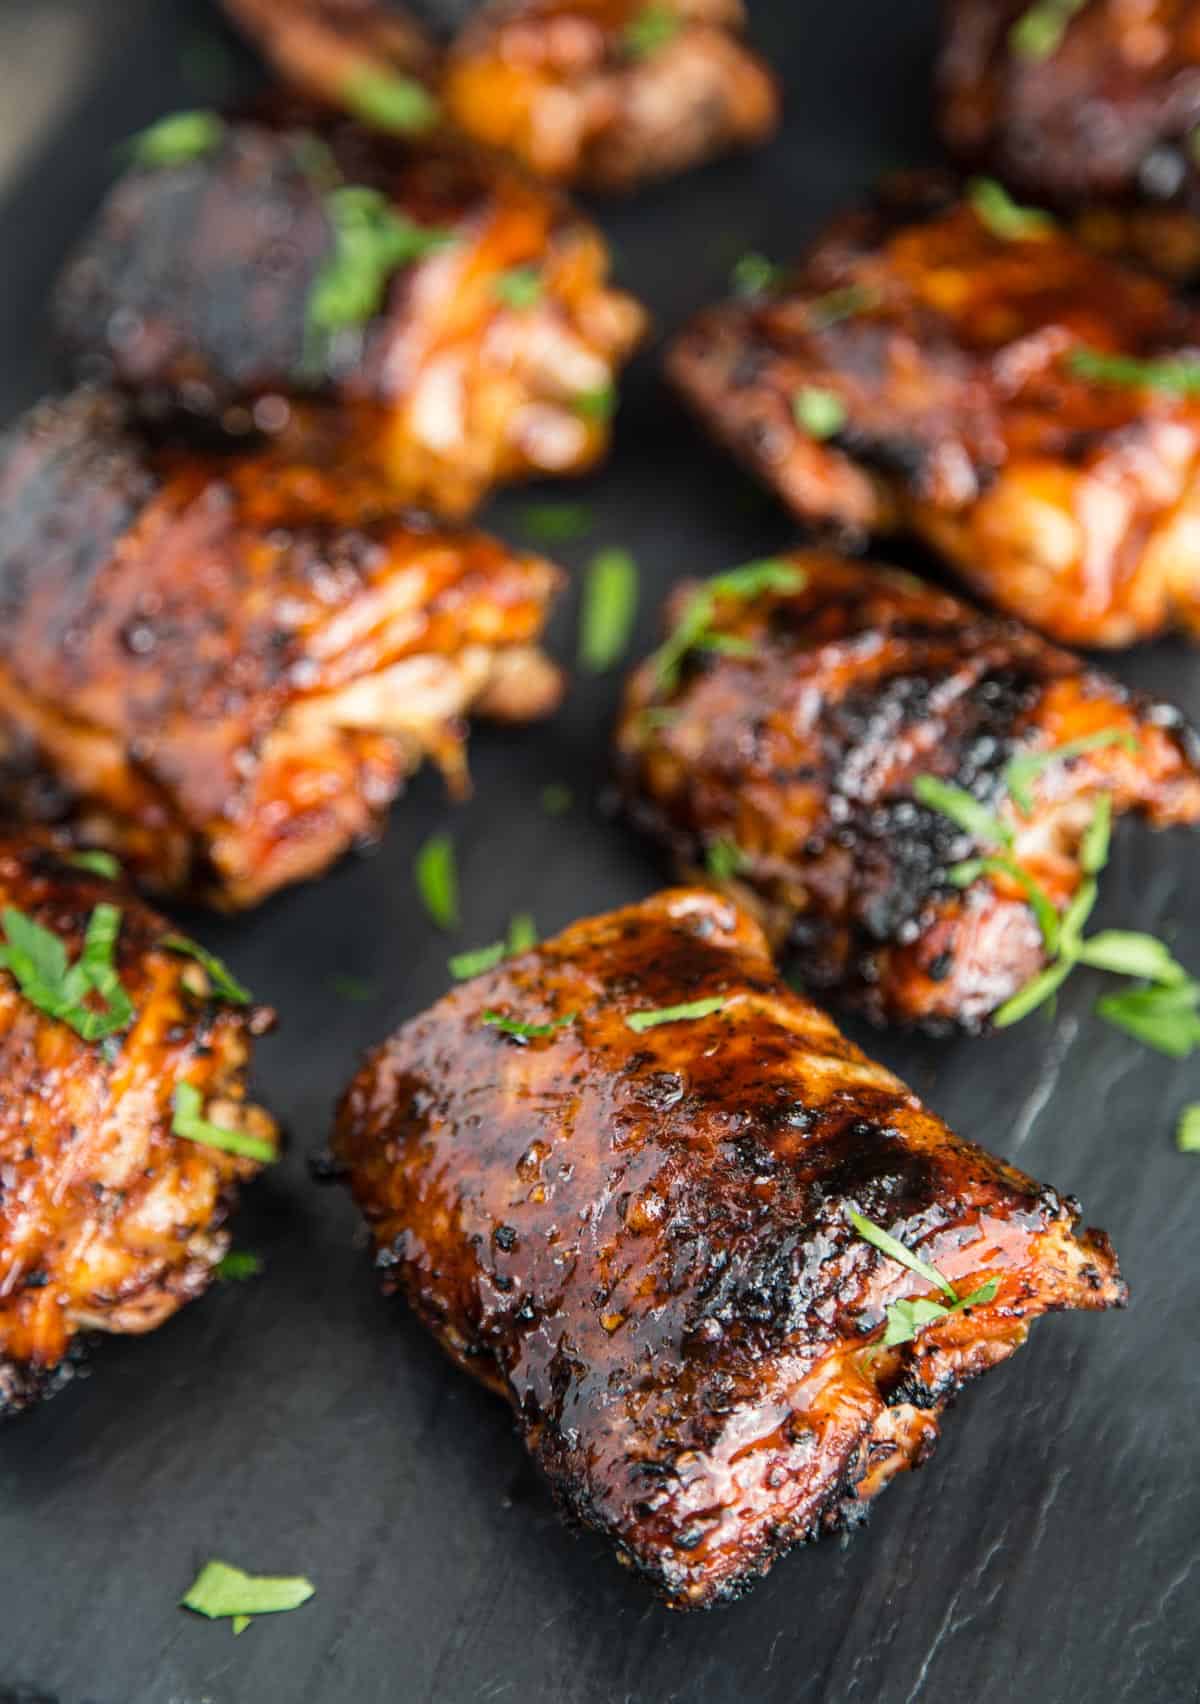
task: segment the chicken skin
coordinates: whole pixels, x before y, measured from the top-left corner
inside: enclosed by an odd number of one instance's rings
[[[70,855],[33,838],[0,842],[0,901],[4,940],[0,988],[0,1388],[0,1417],[15,1414],[70,1376],[82,1332],[142,1333],[153,1329],[206,1288],[230,1241],[224,1224],[240,1185],[252,1179],[278,1146],[274,1121],[245,1098],[244,1077],[253,1038],[269,1025],[271,1013],[251,1005],[238,985],[225,986],[184,950],[189,944],[126,889],[74,863]],[[99,967],[67,1017],[51,1014],[56,955],[75,966],[87,961]],[[43,954],[34,984],[25,961],[31,931]],[[112,947],[106,957],[98,938],[106,933]]]
[[[944,1406],[964,1382],[1010,1355],[1045,1310],[1119,1306],[1125,1291],[1106,1237],[1077,1231],[1077,1205],[961,1140],[775,975],[763,933],[732,901],[702,890],[677,890],[585,922],[453,992],[403,1027],[366,1062],[340,1106],[335,1147],[371,1227],[385,1289],[401,1291],[452,1357],[511,1403],[520,1433],[568,1513],[602,1530],[675,1608],[699,1607],[736,1596],[795,1542],[854,1522],[893,1475],[929,1456]],[[890,1330],[895,1303],[930,1295],[928,1281],[883,1255],[853,1225],[856,1212],[936,1264],[964,1302],[903,1343]]]
[[[668,359],[673,379],[707,424],[803,518],[860,534],[905,529],[933,544],[980,595],[1064,643],[1119,647],[1175,627],[1200,635],[1200,341],[1196,316],[1158,280],[1095,255],[1042,215],[1017,207],[989,182],[960,197],[938,180],[894,184],[873,207],[838,220],[776,286],[701,314],[677,340]]]
[[[930,776],[967,792],[1012,832],[1007,858],[1033,878],[1059,913],[1082,884],[1081,843],[1103,793],[1116,813],[1137,810],[1158,826],[1200,819],[1200,741],[1176,711],[1147,702],[1016,624],[987,616],[909,575],[812,551],[779,560],[772,587],[743,598],[729,575],[725,594],[683,585],[671,603],[674,633],[704,597],[705,629],[674,667],[665,649],[635,669],[628,684],[617,739],[623,789],[634,819],[665,844],[688,877],[709,872],[757,910],[774,940],[795,947],[799,972],[813,990],[832,991],[879,1022],[976,1029],[1049,962],[1046,939],[1021,878],[993,865],[959,886],[952,875],[970,860],[1005,851],[914,796],[915,777]],[[1010,786],[1013,760],[1033,772],[1025,788]],[[1040,756],[1065,746],[1061,760]]]
[[[423,148],[335,119],[318,132],[306,124],[218,121],[211,118],[186,158],[154,164],[162,145],[149,133],[138,160],[117,183],[60,283],[56,312],[61,338],[86,377],[114,382],[152,409],[177,406],[236,425],[284,432],[297,418],[288,398],[335,401],[342,446],[384,473],[402,499],[456,518],[472,510],[496,482],[589,468],[607,447],[616,373],[644,329],[642,309],[607,284],[607,250],[597,231],[550,192],[466,153]]]
[[[0,440],[0,725],[21,804],[27,768],[50,770],[90,843],[113,849],[147,885],[227,907],[251,906],[282,885],[313,875],[370,832],[423,756],[432,755],[459,793],[465,786],[463,715],[471,709],[514,721],[544,714],[556,705],[562,682],[537,643],[561,574],[548,563],[474,533],[450,532],[395,508],[391,494],[358,470],[262,453],[222,457],[168,450],[149,453],[127,432],[119,402],[85,391],[36,409]]]

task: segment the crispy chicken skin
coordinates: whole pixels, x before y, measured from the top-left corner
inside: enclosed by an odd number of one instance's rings
[[[928,773],[969,792],[1015,830],[1013,854],[1061,910],[1081,882],[1080,843],[1101,792],[1110,793],[1115,812],[1139,811],[1158,826],[1200,819],[1200,742],[1177,712],[1147,702],[1016,624],[985,615],[906,574],[815,552],[791,557],[802,586],[718,603],[713,630],[741,651],[690,653],[675,684],[663,683],[654,657],[630,676],[617,738],[620,775],[632,815],[670,849],[680,870],[695,877],[722,842],[740,854],[730,887],[758,911],[774,939],[795,946],[799,971],[813,990],[833,990],[877,1021],[975,1029],[1046,964],[1044,940],[1022,888],[1008,876],[983,874],[963,891],[948,879],[948,867],[991,849],[913,797],[913,777]],[[1106,745],[1047,766],[1032,785],[1033,810],[1023,815],[1004,784],[1010,759],[1102,733],[1125,734],[1137,743]],[[692,592],[685,584],[673,597],[677,617]]]
[[[230,122],[212,150],[173,166],[133,165],[114,187],[59,286],[56,314],[61,337],[87,377],[113,380],[152,407],[172,405],[274,429],[294,419],[283,397],[336,399],[344,443],[385,473],[403,498],[457,518],[474,507],[495,483],[531,475],[574,473],[595,463],[607,446],[614,377],[643,330],[644,316],[632,299],[607,285],[608,255],[600,234],[553,193],[466,152],[421,149],[335,118],[320,130],[294,123]],[[377,312],[363,299],[362,236],[340,239],[334,226],[347,189],[376,192],[412,238],[438,245],[383,276]],[[349,254],[355,263],[334,293],[333,311],[366,315],[335,330],[313,316],[331,311],[330,269]],[[514,274],[531,286],[514,299],[506,287]]]
[[[606,191],[629,190],[642,181],[678,172],[728,150],[761,144],[776,127],[779,115],[778,91],[769,70],[741,39],[746,17],[740,0],[531,0],[500,0],[478,11],[451,47],[442,91],[449,116],[468,135],[514,155],[540,177]]]
[[[452,993],[401,1029],[366,1062],[341,1105],[335,1143],[372,1230],[385,1289],[402,1291],[451,1356],[511,1402],[521,1434],[568,1512],[600,1529],[676,1608],[733,1598],[794,1542],[854,1521],[892,1476],[930,1454],[943,1408],[963,1382],[1011,1354],[1044,1310],[1119,1306],[1126,1294],[1106,1237],[1077,1231],[1077,1205],[961,1140],[775,975],[761,930],[729,900],[701,890],[677,890],[585,922]],[[1000,1279],[995,1300],[941,1320],[907,1344],[881,1349],[886,1306],[929,1287],[855,1234],[848,1213],[857,1210],[936,1263],[964,1295],[991,1276]],[[637,1012],[719,997],[719,1012],[634,1033],[625,1020]],[[525,1044],[481,1021],[491,1009],[530,1023],[572,1020]]]
[[[271,1020],[265,1009],[220,1003],[201,965],[163,946],[171,926],[124,889],[73,866],[48,844],[30,838],[0,841],[0,904],[22,911],[63,941],[73,962],[95,906],[108,902],[122,911],[114,962],[136,1014],[127,1032],[92,1043],[24,998],[8,971],[0,971],[0,1345],[0,1418],[16,1413],[68,1377],[80,1332],[148,1332],[205,1289],[230,1240],[223,1225],[238,1190],[261,1169],[259,1163],[172,1133],[174,1091],[183,1083],[200,1090],[207,1120],[274,1144],[276,1127],[265,1112],[245,1099],[244,1077],[252,1042]]]
[[[701,314],[678,338],[668,358],[673,380],[708,425],[803,518],[861,532],[910,529],[935,546],[979,594],[1063,642],[1112,648],[1179,627],[1200,636],[1200,396],[1191,389],[1097,375],[1074,365],[1098,355],[1158,363],[1196,359],[1197,318],[1156,279],[1091,253],[1057,226],[1042,226],[1023,236],[997,236],[972,199],[958,199],[942,182],[923,179],[892,186],[873,207],[837,220],[780,286],[757,298],[730,302]],[[816,432],[804,421],[814,397],[820,410]]]
[[[448,531],[395,508],[390,494],[354,468],[290,460],[281,454],[149,454],[127,433],[116,401],[81,390],[63,402],[40,405],[0,442],[0,719],[17,772],[34,752],[66,792],[90,841],[114,849],[146,883],[231,908],[252,905],[279,886],[317,873],[361,836],[370,834],[420,758],[431,754],[459,792],[465,784],[463,715],[471,708],[515,721],[546,713],[557,704],[561,677],[537,645],[560,572],[541,558],[516,554],[480,534]]]

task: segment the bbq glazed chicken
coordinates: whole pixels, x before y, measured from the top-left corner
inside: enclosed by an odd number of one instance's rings
[[[27,799],[26,771],[50,770],[88,841],[115,851],[146,884],[231,908],[252,905],[283,884],[315,874],[378,824],[409,773],[429,754],[459,794],[465,789],[463,716],[470,710],[514,721],[545,714],[557,704],[561,677],[537,645],[560,572],[539,558],[515,554],[480,534],[440,530],[421,516],[397,511],[389,494],[353,467],[291,460],[281,454],[148,453],[127,431],[119,402],[83,391],[36,409],[0,440],[0,722],[17,799]]]
[[[244,1076],[253,1040],[272,1018],[229,979],[209,974],[186,941],[123,887],[78,866],[68,854],[34,838],[0,841],[0,902],[4,936],[0,989],[0,1387],[0,1418],[16,1413],[68,1378],[85,1332],[149,1332],[206,1288],[230,1241],[224,1223],[239,1190],[275,1155],[278,1133],[268,1114],[245,1098]]]
[[[672,378],[709,427],[806,519],[858,533],[909,529],[936,547],[979,594],[1061,641],[1094,646],[1122,646],[1175,627],[1200,635],[1200,328],[1195,316],[1159,281],[1091,253],[1042,214],[1018,207],[988,181],[961,197],[925,179],[892,186],[871,208],[838,220],[790,273],[757,297],[732,301],[698,316],[668,355]]]
[[[745,14],[741,0],[501,0],[478,9],[450,47],[439,77],[430,40],[395,6],[375,0],[227,0],[228,7],[286,78],[308,93],[388,129],[428,130],[443,118],[464,135],[514,156],[541,179],[607,191],[625,191],[648,179],[679,172],[726,151],[763,142],[778,124],[778,94],[769,70],[744,42]]]
[[[685,875],[717,878],[756,910],[776,943],[790,942],[809,987],[835,992],[878,1022],[976,1029],[1048,964],[1047,941],[1025,884],[1031,877],[1060,914],[1085,879],[1083,841],[1103,793],[1116,813],[1137,810],[1158,826],[1200,819],[1200,742],[1176,711],[1144,701],[1016,624],[988,617],[908,575],[814,551],[741,571],[766,583],[749,597],[739,590],[739,573],[676,591],[668,643],[630,676],[617,738],[620,777],[634,819],[668,847]],[[970,795],[1011,832],[1011,846],[996,845],[917,797],[929,775]]]
[[[387,476],[402,498],[457,518],[472,509],[495,483],[535,474],[570,474],[592,465],[607,447],[616,373],[642,332],[644,316],[632,299],[608,287],[604,240],[553,193],[465,152],[424,150],[337,119],[323,127],[226,121],[194,114],[193,151],[181,150],[177,131],[148,132],[139,159],[115,185],[59,286],[56,311],[60,335],[85,376],[113,381],[153,410],[179,406],[230,425],[286,432],[305,413],[287,401],[319,398],[337,403],[342,447]],[[160,164],[164,136],[176,145]]]
[[[567,1512],[600,1530],[679,1609],[735,1597],[796,1541],[854,1522],[893,1475],[929,1456],[944,1406],[964,1382],[1010,1355],[1045,1310],[1119,1306],[1125,1291],[1104,1235],[1077,1232],[1077,1205],[961,1140],[775,975],[761,930],[727,898],[680,889],[588,921],[455,991],[401,1029],[366,1062],[341,1105],[335,1144],[373,1234],[385,1289],[402,1291],[451,1356],[511,1403],[521,1434]],[[853,1225],[853,1211],[937,1265],[960,1304],[902,1342],[891,1327],[931,1285],[878,1251]]]

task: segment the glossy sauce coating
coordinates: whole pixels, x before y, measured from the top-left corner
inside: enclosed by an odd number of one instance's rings
[[[466,785],[463,715],[472,708],[516,720],[547,713],[559,700],[560,678],[537,644],[560,574],[541,558],[516,554],[481,534],[449,531],[396,508],[392,493],[368,473],[333,459],[294,460],[283,448],[225,458],[173,450],[149,453],[127,430],[114,400],[83,391],[33,411],[0,441],[0,733],[18,758],[32,750],[56,777],[93,842],[111,846],[150,884],[237,907],[255,903],[281,884],[314,874],[376,826],[410,771],[431,754],[460,793]]]
[[[630,675],[616,741],[623,787],[633,817],[666,845],[683,873],[701,877],[715,846],[737,847],[733,888],[758,908],[773,937],[794,945],[796,967],[809,988],[832,991],[879,1022],[977,1028],[1047,962],[1043,937],[1021,886],[1006,876],[983,875],[961,890],[946,873],[956,863],[994,850],[914,798],[913,777],[926,773],[967,791],[1013,829],[1015,856],[1060,910],[1081,883],[1080,842],[1101,791],[1110,794],[1115,812],[1140,811],[1158,826],[1200,819],[1200,741],[1178,713],[1132,695],[1116,682],[1011,622],[996,620],[908,575],[809,550],[785,558],[802,578],[801,589],[719,601],[711,627],[740,651],[695,651],[686,658],[677,683],[663,682],[653,656]],[[1112,744],[1046,767],[1032,783],[1033,810],[1019,813],[1004,776],[1012,758],[1103,733],[1124,735],[1137,749]],[[697,588],[684,584],[668,606],[668,626],[677,620]]]
[[[116,904],[122,915],[114,963],[137,1014],[128,1033],[89,1043],[27,1001],[8,972],[0,971],[0,1334],[0,1417],[14,1414],[68,1376],[83,1332],[148,1332],[205,1289],[230,1240],[223,1226],[240,1185],[257,1175],[259,1163],[171,1134],[173,1096],[181,1082],[198,1088],[209,1121],[275,1143],[275,1125],[265,1112],[245,1100],[244,1076],[253,1037],[271,1021],[264,1009],[219,1002],[201,966],[162,945],[172,927],[123,888],[79,869],[47,843],[11,839],[0,843],[0,906],[15,906],[62,939],[73,962],[96,904]]]
[[[1200,400],[1195,393],[1086,375],[1072,365],[1080,350],[1142,361],[1191,360],[1200,342],[1195,315],[1157,279],[1100,257],[1053,224],[1022,235],[997,235],[971,199],[958,199],[941,179],[909,179],[891,186],[870,209],[837,220],[775,289],[756,299],[728,303],[700,315],[677,340],[667,359],[674,380],[708,425],[802,517],[861,532],[907,529],[930,541],[985,598],[1063,642],[1116,647],[1177,627],[1200,634]],[[797,400],[815,391],[828,400],[817,436],[797,411]]]
[[[963,1381],[1008,1355],[1046,1308],[1114,1306],[1125,1297],[1112,1252],[1100,1232],[1076,1236],[1076,1206],[961,1140],[775,975],[761,930],[730,901],[702,890],[677,890],[578,924],[535,950],[452,992],[371,1055],[341,1103],[335,1146],[374,1235],[384,1287],[402,1290],[446,1350],[512,1404],[519,1431],[568,1511],[601,1529],[677,1608],[733,1597],[795,1541],[854,1520],[891,1475],[929,1454],[943,1405]],[[924,1281],[877,1253],[848,1222],[853,1207],[935,1262],[965,1294],[988,1274],[1000,1280],[994,1301],[939,1321],[912,1343],[874,1354],[890,1301],[928,1292]],[[628,1016],[705,998],[724,1002],[715,1014],[633,1032]],[[488,1010],[554,1030],[524,1042],[484,1023]]]

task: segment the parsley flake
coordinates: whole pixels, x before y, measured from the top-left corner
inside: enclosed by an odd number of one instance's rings
[[[344,82],[341,92],[343,104],[357,117],[377,128],[394,134],[411,135],[427,132],[439,122],[441,111],[437,100],[422,83],[413,78],[394,73],[383,73],[369,69],[360,69]]]
[[[273,1163],[277,1157],[275,1146],[271,1141],[212,1123],[203,1116],[203,1096],[195,1085],[183,1081],[176,1087],[173,1098],[172,1134],[191,1141],[265,1164]]]
[[[454,955],[448,962],[450,973],[457,980],[468,980],[494,968],[508,958],[519,955],[537,944],[536,924],[529,913],[518,913],[512,918],[505,940],[477,949]]]
[[[947,1300],[942,1303],[931,1299],[905,1298],[888,1305],[886,1331],[879,1347],[886,1348],[914,1339],[921,1328],[950,1315],[994,1300],[999,1288],[999,1277],[991,1277],[969,1294],[960,1297],[951,1282],[936,1267],[920,1258],[885,1230],[854,1210],[850,1210],[848,1216],[856,1232],[889,1258],[906,1267],[940,1290]]]
[[[1017,19],[1010,29],[1008,39],[1010,50],[1019,57],[1034,62],[1045,60],[1057,52],[1071,20],[1086,4],[1088,0],[1037,0]]]
[[[1099,749],[1119,745],[1131,752],[1136,752],[1139,744],[1128,730],[1102,729],[1052,748],[1018,754],[1011,759],[1005,771],[1005,784],[1014,801],[1023,813],[1028,814],[1033,811],[1034,801],[1030,784],[1049,767]]]
[[[988,178],[975,178],[967,185],[966,198],[980,221],[992,235],[1003,241],[1017,241],[1045,237],[1056,227],[1054,219],[1042,210],[1017,204],[998,181]]]
[[[215,151],[224,139],[226,127],[222,118],[211,110],[198,109],[174,113],[161,119],[131,138],[128,146],[131,157],[137,165],[149,168],[171,167],[187,163]]]
[[[199,964],[208,977],[213,995],[232,1004],[243,1005],[252,1003],[253,996],[234,976],[222,960],[195,941],[178,934],[171,934],[162,939],[161,946],[174,953],[191,958]]]
[[[744,867],[746,860],[742,850],[735,841],[724,837],[720,837],[708,844],[705,853],[705,870],[714,881],[723,882],[735,877]]]
[[[99,849],[85,849],[66,854],[63,861],[70,866],[109,880],[119,880],[123,873],[121,863],[113,854]]]
[[[635,16],[625,28],[621,39],[627,55],[635,60],[651,57],[666,47],[676,36],[682,27],[682,20],[672,8],[658,0],[651,0]]]
[[[1132,388],[1142,388],[1179,396],[1194,396],[1200,394],[1200,357],[1176,355],[1152,359],[1142,359],[1097,351],[1086,347],[1078,347],[1067,354],[1067,366],[1073,375],[1086,381]]]
[[[586,505],[566,502],[550,502],[528,506],[521,512],[520,525],[527,536],[542,544],[555,544],[571,542],[587,535],[594,523],[592,512]]]
[[[245,1281],[260,1275],[264,1269],[264,1260],[258,1255],[250,1251],[230,1250],[216,1265],[213,1270],[216,1278],[223,1281]]]
[[[388,284],[396,271],[455,241],[453,232],[421,225],[393,207],[379,190],[350,184],[333,190],[324,199],[333,235],[333,249],[315,279],[308,298],[308,325],[311,333],[325,334],[366,323],[381,310]]]
[[[417,852],[414,868],[416,886],[428,915],[438,929],[451,930],[459,925],[459,908],[457,868],[453,842],[447,834],[439,833],[430,837]]]
[[[584,580],[578,651],[579,665],[593,673],[606,672],[621,658],[627,648],[638,604],[638,570],[634,557],[625,549],[609,549],[599,553],[590,563]]]
[[[1008,846],[1013,842],[1013,831],[967,791],[927,774],[919,774],[913,780],[912,791],[918,802],[948,818],[966,833],[982,841]]]
[[[862,284],[851,284],[831,290],[807,303],[806,310],[807,319],[814,330],[823,330],[879,305],[880,297],[878,290]]]
[[[577,392],[571,399],[571,406],[574,412],[585,420],[601,425],[607,424],[615,412],[617,400],[616,388],[610,383],[606,383]]]
[[[793,399],[792,410],[797,425],[811,438],[822,441],[832,438],[844,429],[848,420],[848,412],[843,401],[835,392],[820,387],[803,387]]]
[[[721,995],[669,1007],[638,1012],[627,1015],[625,1020],[627,1028],[639,1034],[664,1024],[699,1019],[723,1010],[727,999]]]
[[[749,642],[716,632],[714,625],[721,601],[749,602],[768,592],[793,593],[803,589],[807,579],[803,569],[785,559],[772,558],[746,564],[705,580],[692,595],[671,632],[655,654],[654,659],[659,691],[671,691],[677,685],[682,664],[691,652],[698,649],[738,650],[744,655],[753,649]]]
[[[215,1558],[207,1562],[180,1602],[181,1606],[210,1619],[233,1619],[235,1633],[244,1630],[251,1616],[295,1610],[314,1596],[315,1587],[303,1576],[282,1577],[254,1576]]]
[[[493,284],[493,295],[505,305],[519,311],[527,310],[537,305],[543,295],[543,282],[538,268],[532,265],[524,265],[511,268],[497,276]]]
[[[730,277],[730,287],[738,297],[751,298],[759,296],[781,287],[787,276],[787,269],[773,262],[765,256],[756,252],[748,252],[740,257],[733,267]]]
[[[63,940],[14,906],[5,906],[0,914],[6,939],[0,946],[0,967],[13,975],[23,996],[45,1014],[63,1022],[85,1041],[102,1040],[128,1028],[136,1014],[115,966],[114,953],[122,919],[122,910],[105,902],[94,907],[87,925],[79,959],[70,966]],[[102,1011],[85,1002],[92,993],[105,1002]]]
[[[1176,1145],[1180,1152],[1191,1153],[1200,1152],[1200,1104],[1193,1103],[1184,1109],[1179,1119],[1176,1131]]]
[[[544,1038],[552,1035],[558,1030],[568,1026],[575,1021],[577,1014],[572,1012],[544,1023],[528,1023],[510,1018],[498,1011],[490,1009],[482,1013],[481,1022],[487,1026],[494,1028],[523,1045],[530,1040]]]

